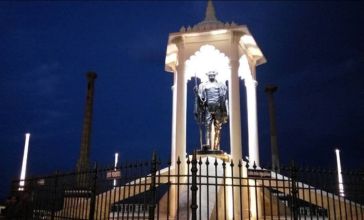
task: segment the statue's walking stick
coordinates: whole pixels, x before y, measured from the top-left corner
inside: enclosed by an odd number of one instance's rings
[[[200,147],[202,150],[202,144],[203,144],[202,140],[203,136],[202,129],[202,118],[200,106],[200,99],[197,92],[195,90],[195,99],[196,111],[197,117],[196,117],[199,128],[199,133]],[[194,77],[195,85],[195,89],[199,88],[198,87],[197,80],[196,72],[195,75],[195,79]]]

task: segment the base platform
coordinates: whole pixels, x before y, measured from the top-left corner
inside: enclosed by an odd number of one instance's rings
[[[228,160],[230,156],[231,155],[226,154],[223,150],[213,150],[208,147],[210,146],[203,146],[202,149],[196,150],[195,151],[197,155],[201,157],[206,156],[219,158],[224,160]]]
[[[210,155],[212,154],[217,155],[221,155],[225,153],[221,150],[210,150],[202,149],[200,150],[196,150],[196,154],[201,155]]]
[[[196,150],[196,153],[199,154],[209,154],[207,155],[214,154],[223,154],[225,153],[221,150],[217,150],[211,149],[210,145],[202,145],[202,149],[198,150]]]

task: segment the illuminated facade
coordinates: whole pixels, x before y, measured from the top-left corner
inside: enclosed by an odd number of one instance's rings
[[[165,70],[174,74],[173,95],[172,136],[172,154],[171,156],[172,164],[176,162],[177,158],[184,160],[186,155],[186,116],[187,94],[186,86],[188,81],[195,76],[202,80],[206,79],[205,73],[210,70],[214,70],[219,72],[217,79],[221,82],[227,82],[229,91],[229,117],[230,139],[230,157],[236,161],[242,159],[241,123],[240,112],[240,90],[241,80],[244,80],[246,92],[248,127],[249,159],[259,165],[259,152],[258,135],[256,89],[257,84],[256,77],[256,66],[266,63],[265,58],[247,27],[244,25],[238,25],[234,23],[223,23],[216,18],[214,7],[211,1],[208,1],[205,18],[203,21],[192,27],[182,27],[178,33],[170,33],[167,48],[167,53],[165,61]]]

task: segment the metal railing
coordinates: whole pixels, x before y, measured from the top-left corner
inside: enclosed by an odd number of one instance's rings
[[[216,157],[205,155],[195,155],[182,159],[178,159],[175,164],[162,164],[154,154],[151,161],[127,164],[117,167],[102,168],[96,167],[88,171],[77,173],[57,173],[53,175],[26,179],[24,188],[19,188],[19,181],[14,181],[12,185],[11,199],[7,203],[6,215],[10,219],[118,219],[128,220],[137,219],[174,219],[178,220],[191,219],[289,219],[364,219],[364,172],[343,172],[345,196],[339,196],[336,171],[320,169],[301,168],[292,163],[288,166],[281,166],[279,170],[266,167],[262,168],[244,161],[234,162],[224,155]]]

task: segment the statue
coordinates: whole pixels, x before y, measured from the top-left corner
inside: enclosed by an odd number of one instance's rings
[[[208,76],[208,81],[202,83],[198,86],[195,80],[196,85],[194,89],[195,95],[196,96],[195,103],[195,108],[194,110],[195,118],[200,128],[200,143],[203,151],[220,151],[220,146],[221,132],[222,124],[226,123],[228,119],[228,109],[227,88],[225,84],[217,81],[215,77],[218,73],[214,71],[210,71],[205,74]],[[202,145],[202,127],[206,128],[205,129],[205,141]],[[211,133],[212,125],[214,125],[214,136],[212,137]]]

